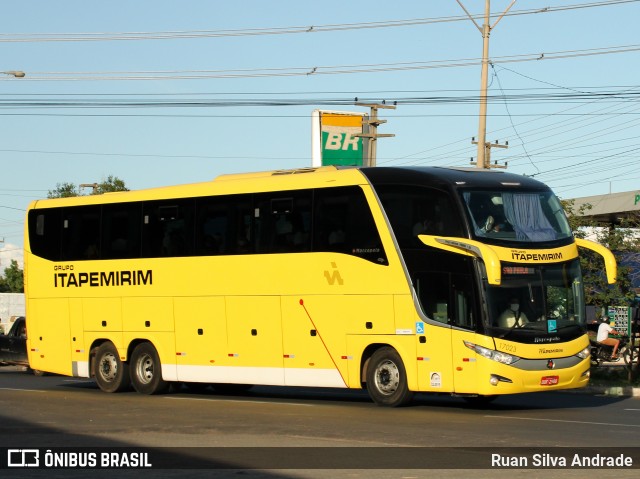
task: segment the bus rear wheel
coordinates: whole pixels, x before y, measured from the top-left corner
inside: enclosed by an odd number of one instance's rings
[[[111,393],[124,391],[131,386],[128,364],[122,361],[115,346],[110,342],[106,342],[97,347],[94,365],[94,375],[96,382],[102,391]]]
[[[170,383],[162,379],[162,373],[161,366],[158,354],[154,346],[146,342],[135,347],[131,356],[131,381],[135,390],[142,394],[150,395],[164,393],[169,389]]]
[[[412,399],[413,394],[408,388],[406,371],[404,365],[400,356],[396,350],[390,347],[383,347],[375,352],[370,359],[367,369],[366,380],[366,384],[369,395],[377,405],[395,407],[407,404]]]

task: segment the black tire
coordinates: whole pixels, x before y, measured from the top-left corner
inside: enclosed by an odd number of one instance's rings
[[[138,345],[133,351],[130,361],[131,382],[135,390],[139,393],[149,395],[165,393],[170,388],[170,383],[162,379],[162,370],[158,354],[155,348],[152,344],[146,342]]]
[[[118,352],[114,345],[110,342],[105,342],[98,347],[95,358],[94,367],[94,375],[97,383],[101,390],[111,393],[124,391],[130,388],[131,383],[128,364],[120,359]]]
[[[404,405],[411,401],[413,394],[408,388],[407,377],[405,368],[401,358],[397,351],[390,347],[384,347],[377,350],[370,359],[367,367],[366,378],[366,384],[368,393],[371,398],[377,405],[382,406],[395,407]]]

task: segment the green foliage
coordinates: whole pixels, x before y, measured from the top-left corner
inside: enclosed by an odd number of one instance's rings
[[[55,189],[48,192],[47,197],[50,198],[62,198],[78,196],[81,195],[77,187],[72,183],[61,183],[63,184],[58,183]]]
[[[110,174],[107,178],[97,185],[93,190],[91,194],[101,194],[109,192],[130,191],[126,187],[124,181]]]
[[[618,263],[618,272],[616,284],[609,285],[606,280],[604,262],[599,255],[589,250],[580,249],[581,264],[585,289],[586,303],[600,307],[610,305],[622,306],[631,305],[636,295],[632,287],[634,276],[639,273],[626,266],[621,266],[621,260],[632,255],[640,255],[640,239],[637,234],[640,223],[640,218],[625,218],[615,225],[599,226],[592,220],[584,216],[591,209],[591,205],[583,205],[578,211],[574,211],[574,205],[572,201],[562,201],[571,227],[576,237],[584,238],[591,233],[595,241],[610,249],[614,254]]]
[[[125,191],[129,191],[124,181],[112,175],[110,175],[100,183],[96,183],[88,185],[80,185],[76,186],[75,184],[66,182],[57,184],[55,189],[49,191],[47,197],[50,198],[62,198],[80,196],[85,195],[87,190],[92,195],[96,195],[110,192]]]
[[[18,266],[17,261],[12,260],[10,266],[4,269],[4,276],[0,276],[0,293],[20,293],[24,292],[24,276],[23,271]],[[90,192],[93,195],[119,191],[130,191],[126,187],[125,182],[117,177],[110,175],[100,183],[91,185]],[[62,198],[86,195],[84,187],[77,186],[72,183],[65,182],[57,184],[55,189],[48,192],[47,198]]]
[[[23,270],[20,269],[16,260],[12,260],[10,266],[4,269],[4,277],[0,277],[0,292],[7,293],[24,293],[24,279]]]

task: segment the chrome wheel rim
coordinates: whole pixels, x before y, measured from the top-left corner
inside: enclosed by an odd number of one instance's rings
[[[154,372],[154,363],[152,357],[148,354],[143,354],[138,360],[136,366],[136,375],[140,383],[145,384],[149,384],[153,380]]]
[[[400,372],[397,365],[393,361],[385,360],[377,366],[375,373],[375,380],[376,389],[385,395],[391,395],[396,392],[399,386],[400,378]]]
[[[102,379],[108,382],[112,382],[116,379],[118,372],[118,358],[112,353],[108,353],[103,355],[100,361],[99,370]]]

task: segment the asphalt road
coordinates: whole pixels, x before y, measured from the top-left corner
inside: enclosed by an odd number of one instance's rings
[[[172,450],[187,456],[198,451],[215,455],[223,449],[227,453],[223,470],[215,470],[215,477],[368,477],[587,477],[638,477],[640,462],[640,398],[606,397],[572,393],[543,393],[502,397],[484,408],[473,407],[458,397],[419,395],[409,407],[393,409],[376,407],[362,391],[323,389],[257,387],[240,394],[220,394],[211,389],[194,390],[183,387],[161,396],[145,396],[132,392],[109,394],[101,392],[92,380],[55,376],[35,377],[16,368],[0,367],[0,447],[25,448],[159,448],[168,455],[158,459],[168,461]],[[635,455],[635,468],[584,470],[531,468],[527,469],[483,468],[471,473],[461,467],[477,468],[478,461],[490,461],[494,452],[519,458],[526,453],[539,452],[544,467],[545,454],[554,457],[575,450],[592,454],[605,447],[608,454],[623,452]],[[24,471],[12,476],[0,472],[1,477],[71,477],[69,469]],[[239,471],[263,455],[268,446],[273,453],[265,470]],[[200,477],[204,472],[187,468],[180,471],[164,471],[155,477]],[[126,471],[97,471],[91,471],[92,477],[121,477]],[[384,457],[393,459],[387,469]],[[441,464],[447,469],[431,469]],[[318,448],[344,448],[336,451]],[[350,461],[358,466],[344,466]]]

